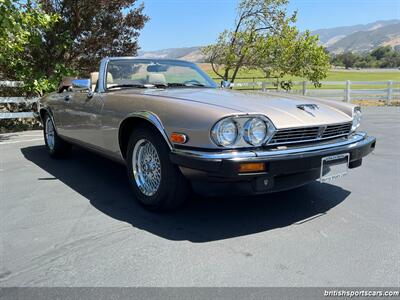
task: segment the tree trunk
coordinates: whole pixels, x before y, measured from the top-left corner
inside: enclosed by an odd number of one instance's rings
[[[223,75],[218,72],[213,62],[211,62],[211,66],[213,70],[213,71],[217,76],[221,77],[222,80],[224,77]]]
[[[242,66],[245,55],[242,55],[239,60],[236,66],[233,74],[231,80],[231,81],[233,84],[235,80],[238,72],[241,67]]]
[[[229,75],[230,67],[226,67],[224,74],[224,76],[223,80],[228,81],[229,79]]]

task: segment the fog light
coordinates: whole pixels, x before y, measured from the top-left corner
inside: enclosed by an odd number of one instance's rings
[[[263,163],[243,163],[239,165],[239,173],[260,172],[265,171],[265,164]]]

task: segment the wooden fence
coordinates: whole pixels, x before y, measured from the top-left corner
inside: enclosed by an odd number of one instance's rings
[[[0,97],[0,107],[11,107],[18,112],[10,112],[4,110],[0,111],[0,119],[17,119],[34,118],[35,116],[34,111],[29,111],[34,103],[37,102],[38,98],[14,97]],[[20,88],[23,84],[22,82],[14,81],[0,81],[0,87],[13,88]]]
[[[309,82],[304,81],[292,82],[292,87],[288,92],[278,88],[276,82],[261,81],[234,83],[232,87],[240,89],[258,89],[264,91],[272,90],[271,89],[286,93],[299,94],[306,96],[324,98],[349,102],[352,100],[384,100],[388,105],[393,100],[400,100],[400,81],[383,81],[369,82],[351,81],[325,81],[321,82],[322,86],[321,88],[316,88]]]
[[[240,82],[232,84],[234,88],[243,89],[256,89],[264,91],[273,90],[280,92],[295,94],[300,94],[306,96],[324,98],[351,102],[351,100],[384,100],[386,104],[390,104],[392,100],[400,100],[400,81],[355,82],[349,81],[325,81],[321,82],[323,88],[314,88],[312,84],[306,81],[298,82],[292,82],[293,86],[289,91],[280,90],[277,81],[256,81],[257,78],[252,78],[252,82]],[[11,97],[0,97],[0,106],[13,105],[17,107],[21,106],[31,107],[39,98]],[[31,111],[8,112],[4,110],[0,112],[0,119],[34,118],[35,114]],[[24,83],[13,81],[0,81],[0,87],[17,88],[21,87]],[[330,86],[333,88],[328,88]]]

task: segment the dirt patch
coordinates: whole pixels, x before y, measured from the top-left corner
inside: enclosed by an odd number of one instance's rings
[[[362,106],[387,106],[386,101],[384,100],[352,100],[352,103],[355,104]],[[388,105],[389,106],[400,106],[400,100],[392,100]]]

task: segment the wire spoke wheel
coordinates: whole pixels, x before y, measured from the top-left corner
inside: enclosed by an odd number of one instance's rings
[[[47,144],[50,150],[54,150],[55,142],[55,131],[53,123],[51,119],[52,118],[47,118],[46,123],[46,128],[45,133]]]
[[[149,197],[155,195],[158,190],[160,186],[161,180],[161,165],[159,156],[157,151],[153,144],[149,140],[145,139],[141,139],[137,141],[134,147],[132,155],[132,166],[134,178],[137,185],[141,192],[145,195]]]

